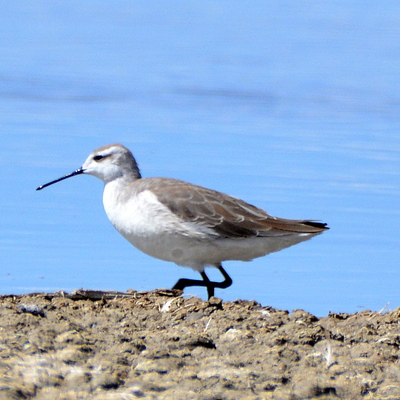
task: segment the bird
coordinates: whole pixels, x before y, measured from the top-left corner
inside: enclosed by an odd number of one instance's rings
[[[310,239],[328,229],[328,224],[314,220],[298,220],[279,218],[270,215],[265,211],[242,200],[220,192],[173,178],[155,177],[143,178],[136,160],[130,150],[119,143],[99,147],[92,152],[80,168],[60,178],[40,186],[35,190],[41,190],[62,180],[82,174],[95,176],[104,182],[103,203],[106,214],[112,224],[120,234],[139,250],[153,257],[195,270],[200,273],[202,280],[181,278],[172,288],[183,290],[188,287],[197,286],[206,287],[208,299],[215,295],[215,289],[225,289],[232,285],[232,279],[223,267],[222,262],[230,260],[249,261],[283,249]],[[217,282],[211,281],[205,271],[206,267],[216,267],[220,272],[224,280]]]

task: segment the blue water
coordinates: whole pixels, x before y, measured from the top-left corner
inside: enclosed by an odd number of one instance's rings
[[[125,290],[129,288],[144,290],[172,286],[180,277],[197,278],[197,273],[147,256],[136,250],[115,231],[104,214],[101,201],[102,183],[93,177],[79,176],[36,193],[35,187],[79,168],[93,148],[118,141],[133,150],[144,176],[168,176],[185,180],[237,196],[280,217],[319,219],[329,223],[331,230],[307,242],[249,263],[231,262],[224,264],[235,282],[229,289],[215,293],[226,300],[254,299],[266,305],[287,309],[303,308],[318,315],[344,311],[392,309],[400,305],[399,281],[400,115],[400,3],[393,1],[378,3],[370,1],[302,2],[179,1],[53,2],[44,0],[0,3],[0,207],[2,211],[0,293],[21,293],[82,288]],[[204,289],[190,288],[185,292],[205,297]]]

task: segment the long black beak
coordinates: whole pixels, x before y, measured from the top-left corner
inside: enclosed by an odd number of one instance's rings
[[[74,176],[77,175],[84,173],[84,169],[81,167],[73,172],[64,176],[60,178],[45,184],[38,187],[36,190],[41,190],[46,187],[63,180]]]

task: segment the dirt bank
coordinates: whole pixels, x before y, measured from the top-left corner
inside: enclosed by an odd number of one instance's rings
[[[196,298],[183,298],[178,291],[158,291],[108,295],[97,292],[38,294],[0,297],[0,399],[214,399],[280,399],[400,399],[399,325],[400,309],[383,313],[366,311],[355,314],[333,314],[320,319],[302,310],[290,312],[264,307],[253,301],[224,302],[213,297],[208,303]]]

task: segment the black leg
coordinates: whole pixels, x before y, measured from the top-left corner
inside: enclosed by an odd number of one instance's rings
[[[177,283],[174,285],[173,289],[178,289],[183,290],[187,287],[194,286],[201,286],[207,288],[208,300],[214,295],[215,288],[219,288],[224,289],[232,285],[232,280],[228,274],[223,268],[220,263],[217,267],[225,279],[221,282],[214,282],[210,281],[208,277],[204,271],[200,273],[203,279],[204,280],[184,279],[179,279]]]
[[[207,289],[208,299],[210,299],[213,295],[214,297],[215,287],[213,284],[215,282],[211,282],[205,272],[204,271],[200,273],[203,279],[203,282]]]

